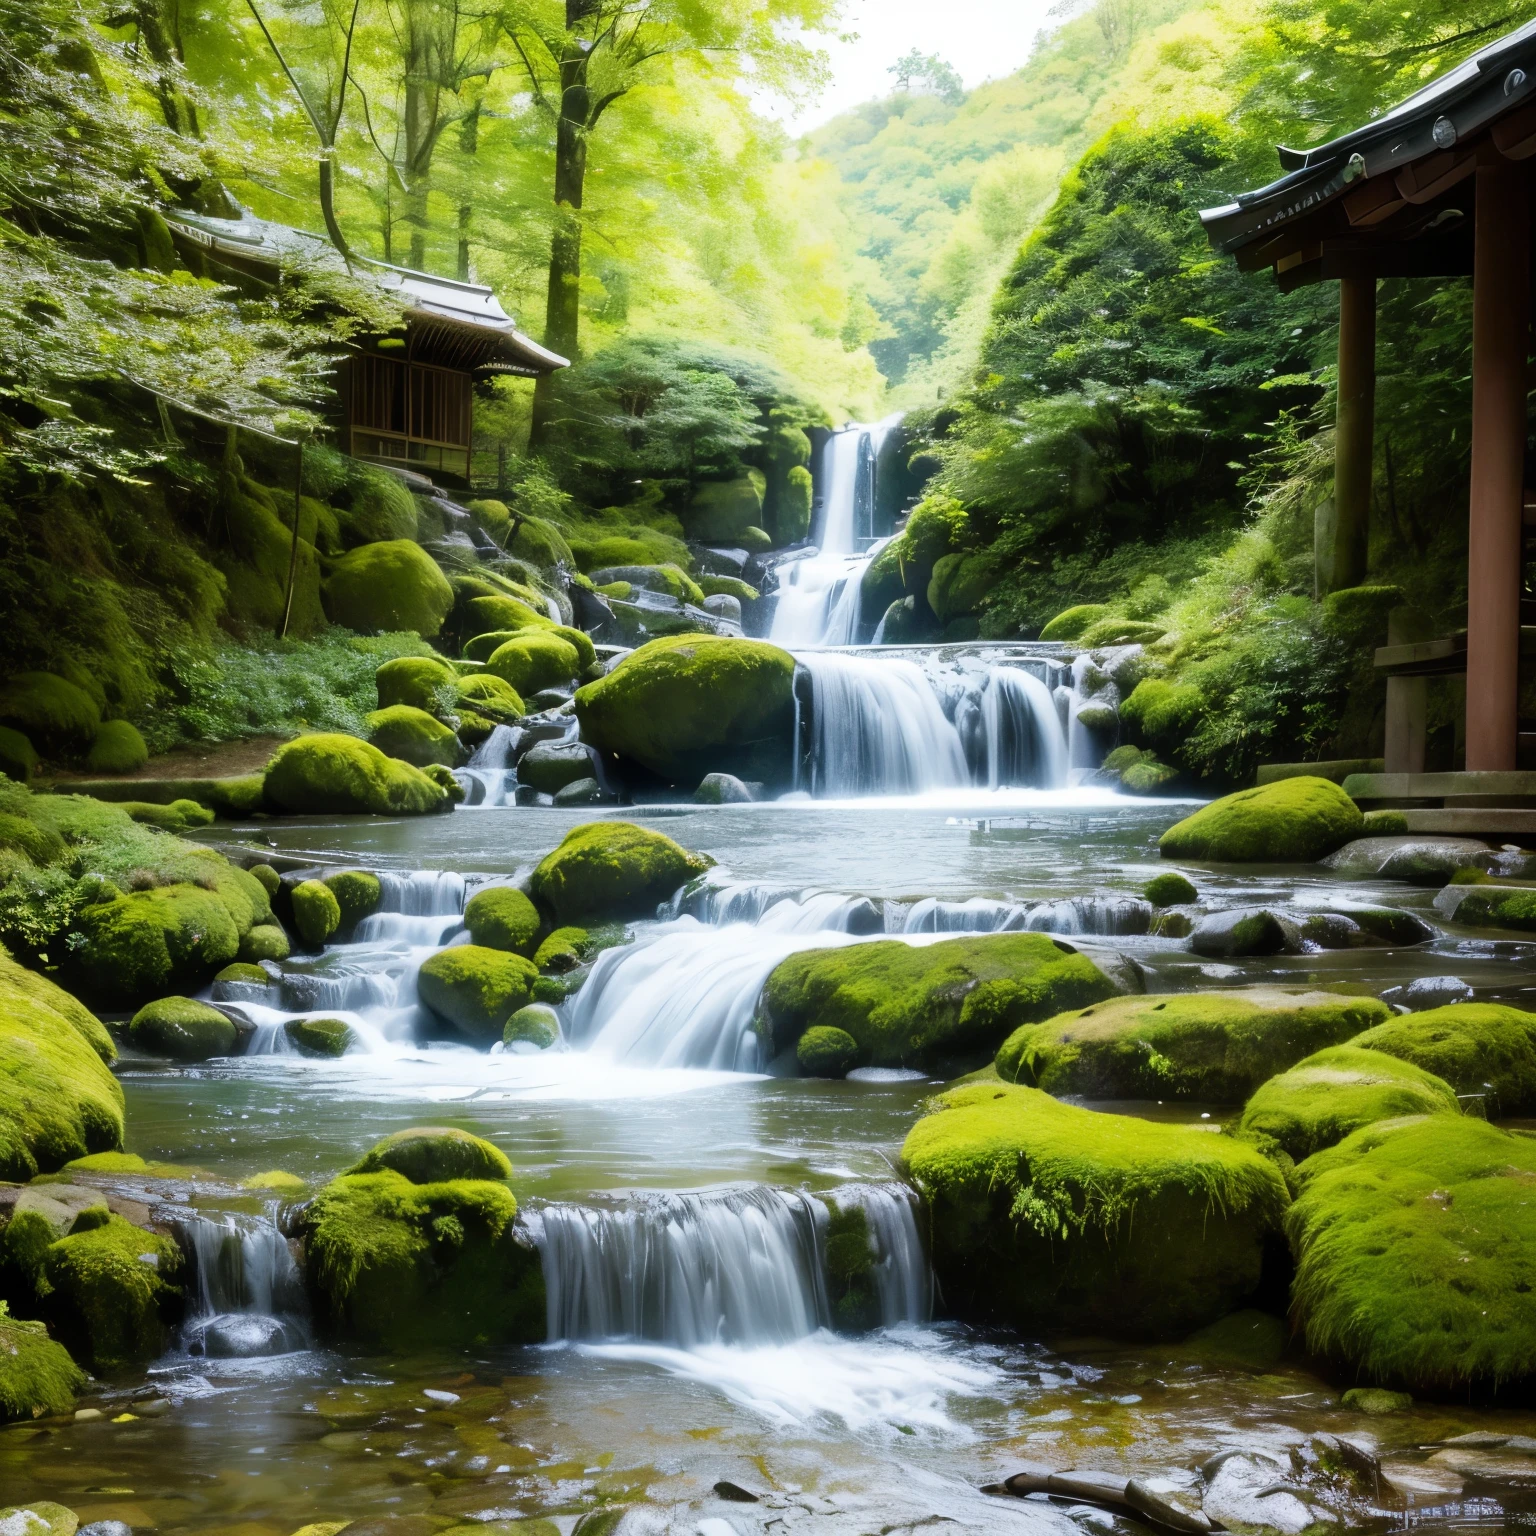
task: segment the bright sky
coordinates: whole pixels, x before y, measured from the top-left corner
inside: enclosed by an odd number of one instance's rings
[[[825,42],[832,68],[832,81],[819,99],[790,120],[795,131],[805,131],[865,101],[889,94],[895,83],[887,68],[912,49],[941,55],[961,73],[967,87],[1014,72],[1026,62],[1034,42],[1056,0],[854,0],[847,0],[843,30],[859,35],[855,43]],[[762,102],[772,116],[787,117],[784,103]]]

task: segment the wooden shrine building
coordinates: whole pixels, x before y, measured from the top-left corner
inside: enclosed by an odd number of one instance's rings
[[[1281,178],[1201,215],[1211,242],[1247,270],[1272,269],[1283,291],[1330,280],[1341,284],[1334,529],[1319,551],[1319,591],[1355,587],[1365,578],[1372,481],[1377,279],[1410,276],[1472,276],[1474,290],[1468,624],[1465,639],[1467,771],[1506,773],[1516,769],[1519,742],[1518,696],[1524,544],[1532,278],[1532,189],[1536,171],[1536,21],[1511,33],[1361,128],[1306,151],[1280,149]],[[1414,676],[1414,651],[1428,651],[1419,670],[1459,671],[1463,661],[1458,638],[1378,655],[1378,666]],[[1413,774],[1423,768],[1421,734],[1415,764],[1412,731],[1389,700],[1387,768]]]
[[[568,366],[568,360],[545,349],[521,332],[490,288],[369,261],[357,265],[354,272],[397,298],[405,308],[405,334],[372,338],[357,344],[340,369],[337,418],[339,444],[353,456],[460,484],[470,481],[472,440],[472,392],[475,381],[499,375],[538,377]],[[342,259],[326,238],[246,215],[233,221],[180,210],[166,216],[178,248],[193,270],[240,285],[270,285],[285,263],[340,264]]]

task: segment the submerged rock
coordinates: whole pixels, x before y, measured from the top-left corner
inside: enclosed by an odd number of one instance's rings
[[[1473,1001],[1474,993],[1472,987],[1458,976],[1418,977],[1406,984],[1387,989],[1380,994],[1381,1000],[1396,1008],[1405,1008],[1411,1011],[1425,1011],[1456,1003]]]
[[[686,883],[714,865],[710,857],[689,852],[665,835],[625,821],[598,821],[574,828],[536,868],[529,884],[534,898],[562,925],[578,922],[653,915],[658,904]]]
[[[1458,869],[1488,870],[1495,867],[1500,856],[1484,842],[1466,838],[1420,835],[1416,836],[1367,836],[1348,842],[1323,861],[1327,867],[1353,879],[1383,878],[1401,880],[1414,885],[1435,888],[1447,885]]]
[[[1222,958],[1297,953],[1302,949],[1301,928],[1287,915],[1269,908],[1249,907],[1225,910],[1202,917],[1195,924],[1190,937],[1191,948],[1199,955]]]
[[[1169,829],[1159,841],[1160,852],[1166,857],[1221,862],[1315,862],[1359,835],[1364,823],[1360,810],[1339,786],[1323,778],[1305,776],[1275,782],[1218,799]]]
[[[354,1031],[344,1021],[332,1018],[314,1019],[289,1019],[284,1025],[285,1035],[301,1054],[316,1057],[339,1057],[345,1054],[355,1040]]]
[[[1459,1095],[1484,1095],[1489,1118],[1536,1114],[1536,1015],[1501,1004],[1457,1003],[1388,1020],[1358,1037],[1353,1044],[1400,1059],[1444,1081]]]

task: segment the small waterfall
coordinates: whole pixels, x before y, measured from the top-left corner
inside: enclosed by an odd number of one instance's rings
[[[455,772],[455,777],[466,791],[464,806],[490,808],[515,804],[516,779],[514,755],[523,735],[522,728],[498,724],[475,751],[467,765]]]
[[[1138,898],[1111,896],[1084,896],[1052,901],[1016,903],[975,898],[957,904],[927,897],[908,908],[893,931],[908,934],[933,933],[995,933],[1023,931],[1085,936],[1134,936],[1149,933],[1154,911],[1149,903]]]
[[[689,1350],[720,1344],[742,1346],[785,1345],[832,1324],[825,1241],[831,1213],[823,1199],[803,1192],[752,1186],[695,1193],[647,1194],[622,1207],[605,1209],[563,1204],[544,1206],[530,1220],[542,1252],[549,1340],[646,1339]],[[843,1211],[856,1206],[866,1217],[873,1284],[883,1325],[927,1321],[932,1288],[916,1225],[911,1192],[899,1185],[848,1186],[829,1196]]]
[[[418,871],[407,874],[381,873],[381,900],[379,910],[358,922],[354,936],[355,944],[408,945],[415,947],[440,947],[461,921],[466,895],[465,883],[461,874],[439,871]]]
[[[189,1315],[182,1327],[182,1344],[189,1354],[223,1358],[239,1358],[287,1353],[308,1347],[310,1341],[303,1277],[285,1238],[271,1219],[230,1215],[219,1217],[192,1215],[175,1222],[178,1239],[189,1259],[196,1284]]]
[[[1067,781],[1067,743],[1062,734],[1058,710],[1045,683],[1023,669],[1005,666],[992,669],[981,697],[982,727],[985,739],[987,784],[989,788],[1015,787],[1063,788]]]
[[[996,933],[1025,930],[1029,909],[1027,905],[978,898],[956,903],[930,898],[920,900],[907,909],[899,931],[905,933]]]
[[[813,932],[828,929],[851,934],[874,934],[884,932],[884,918],[879,908],[867,898],[835,893],[750,884],[702,884],[679,891],[659,914],[671,920],[686,915],[712,927],[736,923],[756,925],[770,931]]]

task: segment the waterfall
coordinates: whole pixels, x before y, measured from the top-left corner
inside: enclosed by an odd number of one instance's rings
[[[1061,900],[1019,903],[974,898],[957,904],[929,897],[908,907],[895,931],[908,935],[927,933],[994,933],[1023,931],[1099,937],[1142,935],[1150,931],[1153,914],[1151,904],[1138,898],[1115,896],[1081,896]]]
[[[455,772],[455,777],[466,791],[464,806],[490,808],[515,804],[516,781],[514,755],[523,733],[520,727],[497,725],[475,751],[467,765]]]
[[[189,1259],[195,1283],[187,1320],[182,1327],[182,1344],[190,1354],[225,1358],[280,1354],[308,1347],[307,1305],[302,1275],[285,1238],[270,1217],[189,1215],[175,1222],[178,1239]]]
[[[872,1281],[882,1325],[927,1321],[932,1291],[909,1190],[899,1185],[849,1186],[826,1198],[756,1185],[693,1193],[649,1193],[615,1209],[553,1204],[536,1211],[530,1221],[541,1249],[550,1340],[642,1339],[691,1350],[713,1345],[783,1345],[831,1326],[833,1312],[826,1260],[827,1200],[863,1211],[868,1231]]]
[[[439,948],[460,923],[467,894],[463,877],[454,872],[418,871],[407,874],[381,873],[381,905],[375,913],[362,919],[355,928],[354,942],[358,944],[404,945]]]
[[[985,737],[987,787],[1064,787],[1067,780],[1067,745],[1060,727],[1059,714],[1050,691],[1042,681],[1021,668],[1003,666],[992,669],[981,697],[982,725]]]

